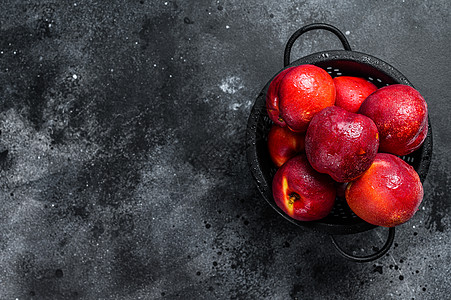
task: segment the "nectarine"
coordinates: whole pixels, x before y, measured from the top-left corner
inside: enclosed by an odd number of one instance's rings
[[[323,69],[314,65],[305,64],[291,68],[281,79],[278,90],[280,118],[285,122],[290,129],[296,132],[305,132],[313,116],[324,108],[330,106],[334,105],[336,95],[335,86],[332,77]]]
[[[301,154],[288,160],[282,167],[277,170],[272,183],[273,196],[276,203],[287,215],[297,220],[304,221],[310,221],[322,219],[328,215],[333,207],[336,195],[336,189],[333,181],[329,176],[316,172],[309,164],[305,154]]]
[[[274,164],[278,167],[282,166],[286,161],[301,152],[305,150],[305,134],[297,133],[292,131],[286,127],[281,127],[275,124],[271,128],[268,134],[268,148],[270,156]]]
[[[324,109],[313,117],[306,134],[305,145],[307,158],[314,169],[319,172],[329,174],[336,182],[348,182],[358,177],[366,170],[370,167],[378,150],[379,142],[378,132],[376,126],[372,120],[366,116],[350,112],[337,106],[332,106]]]
[[[422,144],[426,138],[428,127],[428,112],[426,102],[420,93],[412,87],[401,84],[395,84],[380,88],[365,99],[359,109],[359,113],[367,116],[374,121],[378,129],[380,136],[380,152],[386,152],[401,156],[409,154],[418,149]]]
[[[419,177],[414,168],[395,155],[385,153],[378,153],[373,163],[367,171],[361,176],[352,182],[348,184],[345,193],[345,197],[349,206],[354,213],[362,219],[369,223],[380,226],[387,227],[393,227],[406,222],[412,217],[417,210],[423,198],[423,188]]]
[[[338,76],[333,79],[335,84],[336,92],[336,98],[335,105],[343,108],[351,112],[356,113],[359,109],[363,101],[372,93],[378,89],[374,84],[369,81],[359,77],[349,76]]]

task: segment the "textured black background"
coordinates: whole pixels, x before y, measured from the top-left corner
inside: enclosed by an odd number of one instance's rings
[[[449,1],[235,1],[20,1],[2,0],[0,8],[0,299],[409,299],[444,299],[451,289],[450,167],[450,70],[451,26]],[[260,196],[251,178],[245,156],[245,125],[254,100],[264,85],[282,66],[284,45],[291,34],[300,27],[313,22],[325,22],[335,25],[345,33],[353,49],[381,58],[400,70],[426,98],[433,127],[434,155],[429,174],[424,185],[425,197],[419,211],[408,223],[399,226],[394,245],[387,255],[373,263],[359,264],[347,261],[337,254],[327,237],[291,225],[270,209]],[[329,32],[310,32],[294,45],[293,58],[324,50],[341,48],[339,41]],[[338,238],[344,246],[360,255],[383,243],[387,231],[378,229],[358,235]]]

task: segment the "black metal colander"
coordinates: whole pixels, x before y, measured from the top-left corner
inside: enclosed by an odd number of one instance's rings
[[[298,221],[287,216],[275,203],[272,193],[272,179],[277,170],[270,158],[267,145],[267,139],[268,133],[273,123],[268,116],[266,109],[266,93],[273,78],[284,69],[304,64],[313,64],[326,70],[332,77],[341,76],[353,76],[365,78],[370,81],[378,87],[394,84],[403,84],[414,87],[403,74],[387,63],[377,58],[364,53],[353,51],[343,33],[332,25],[321,23],[315,23],[303,27],[296,31],[287,42],[284,55],[284,68],[277,73],[269,80],[256,99],[248,120],[247,129],[247,156],[251,171],[259,191],[272,208],[278,212],[287,220],[296,225],[330,235],[333,243],[340,254],[354,261],[363,262],[375,260],[385,254],[393,244],[395,229],[390,227],[386,243],[380,250],[370,256],[357,257],[347,253],[339,247],[335,240],[333,235],[353,234],[366,231],[378,227],[364,221],[354,214],[347,204],[345,199],[337,197],[335,204],[330,214],[325,218],[315,221]],[[334,50],[315,53],[301,58],[290,63],[290,57],[291,49],[296,39],[304,33],[316,29],[322,29],[334,33],[341,41],[345,50]],[[428,120],[428,134],[421,148],[410,154],[401,158],[414,167],[419,175],[421,182],[425,180],[431,160],[432,152],[432,133],[430,120]]]

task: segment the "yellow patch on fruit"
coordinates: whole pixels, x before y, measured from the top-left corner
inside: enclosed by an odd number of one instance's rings
[[[288,178],[284,177],[282,179],[282,188],[283,194],[285,197],[288,193],[287,192],[288,188],[288,184],[287,179]]]
[[[287,178],[285,177],[283,177],[282,182],[282,188],[284,199],[287,199],[288,197],[288,201],[284,201],[284,203],[287,214],[292,215],[294,210],[293,207],[294,200],[293,202],[292,199],[291,195],[289,195],[288,190],[288,185]]]

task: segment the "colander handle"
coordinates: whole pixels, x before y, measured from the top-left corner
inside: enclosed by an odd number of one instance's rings
[[[294,43],[298,37],[307,32],[313,30],[317,29],[321,29],[329,31],[335,34],[340,40],[345,50],[351,51],[351,47],[344,34],[337,28],[329,24],[323,23],[314,23],[305,26],[299,29],[295,32],[292,35],[289,39],[286,45],[284,55],[284,68],[290,64],[290,60],[291,50]]]
[[[388,252],[393,243],[395,234],[395,229],[394,227],[390,227],[388,237],[386,242],[382,248],[378,251],[370,255],[366,256],[355,256],[344,251],[338,244],[333,235],[330,236],[333,244],[338,252],[343,256],[348,259],[355,262],[368,262],[373,261],[381,257]]]

